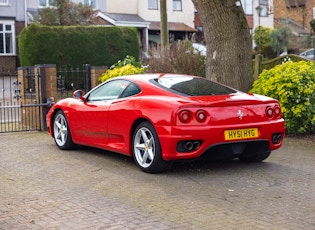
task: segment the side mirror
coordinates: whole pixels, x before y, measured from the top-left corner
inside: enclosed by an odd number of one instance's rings
[[[79,99],[83,100],[84,102],[85,100],[85,98],[83,96],[84,94],[82,90],[77,90],[73,92],[73,97]]]

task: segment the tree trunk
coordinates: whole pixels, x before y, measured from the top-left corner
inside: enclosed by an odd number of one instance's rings
[[[167,7],[166,0],[160,0],[160,12],[161,24],[160,22],[161,29],[160,27],[161,35],[161,44],[163,48],[167,48],[169,43],[168,33],[168,29],[167,12]]]
[[[203,25],[204,32],[207,45],[206,76],[207,78],[230,86],[243,91],[248,91],[251,87],[253,82],[252,67],[252,58],[251,53],[252,43],[246,18],[242,7],[235,4],[236,0],[192,0],[198,12]]]

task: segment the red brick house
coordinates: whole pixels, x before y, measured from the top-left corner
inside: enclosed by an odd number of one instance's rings
[[[275,27],[279,26],[280,23],[286,23],[295,33],[300,34],[311,33],[310,22],[314,18],[315,6],[315,0],[274,0],[274,15]]]

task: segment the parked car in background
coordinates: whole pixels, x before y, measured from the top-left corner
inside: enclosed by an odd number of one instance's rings
[[[206,56],[207,51],[207,47],[204,45],[200,43],[192,43],[192,45],[195,51],[200,52],[200,53],[202,56]]]
[[[301,53],[300,52],[300,56],[308,59],[314,60],[314,48],[307,50]]]
[[[150,173],[160,172],[168,169],[173,161],[198,159],[202,158],[211,159],[232,159],[236,158],[246,162],[259,162],[267,159],[272,151],[281,147],[285,131],[280,105],[277,100],[264,96],[242,92],[204,78],[187,75],[165,74],[142,74],[113,78],[99,85],[83,96],[82,89],[74,92],[74,98],[62,99],[52,106],[47,115],[47,123],[48,131],[60,149],[70,149],[77,145],[85,145],[104,149],[133,157],[136,163],[142,171]]]

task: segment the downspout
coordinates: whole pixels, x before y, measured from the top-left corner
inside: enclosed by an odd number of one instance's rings
[[[24,0],[25,10],[25,26],[26,28],[28,23],[27,22],[27,0]]]
[[[146,46],[146,52],[148,52],[149,48],[149,32],[148,34],[149,29],[149,25],[147,25],[145,29],[146,37],[146,42],[145,40]]]

